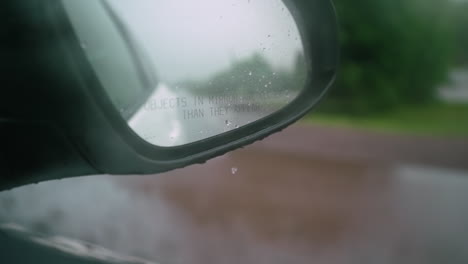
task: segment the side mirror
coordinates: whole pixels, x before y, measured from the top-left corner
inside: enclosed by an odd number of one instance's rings
[[[146,174],[162,172],[201,162],[261,139],[283,129],[303,116],[321,100],[335,78],[338,62],[337,26],[333,4],[328,0],[255,0],[250,1],[184,0],[167,1],[159,0],[126,1],[118,0],[50,0],[33,3],[23,0],[7,0],[2,5],[9,8],[14,19],[7,22],[8,31],[19,32],[10,39],[11,44],[7,86],[3,88],[0,129],[3,138],[10,138],[1,158],[8,168],[9,176],[3,178],[11,185],[44,180],[101,173],[118,174]],[[25,127],[38,130],[27,140],[29,149],[22,161],[33,165],[21,165],[17,148],[24,144],[18,137],[25,133]],[[28,95],[27,104],[19,111],[17,102],[24,101],[24,94]],[[38,150],[33,147],[45,141],[47,145]],[[53,154],[46,154],[49,148],[58,150]]]

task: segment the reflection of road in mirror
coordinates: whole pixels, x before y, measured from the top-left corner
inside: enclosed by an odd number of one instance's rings
[[[130,127],[146,141],[155,145],[167,147],[187,144],[214,136],[236,129],[267,116],[279,110],[283,105],[287,105],[295,96],[292,91],[288,94],[280,93],[274,93],[256,94],[244,97],[227,93],[217,93],[213,95],[206,95],[194,93],[189,93],[187,89],[182,89],[178,86],[173,87],[160,83],[153,93],[129,121]]]
[[[182,121],[177,113],[179,108],[183,108],[187,106],[186,96],[185,98],[182,94],[180,97],[163,84],[160,84],[151,95],[148,100],[135,114],[129,121],[129,126],[144,139],[149,142],[161,142],[159,146],[167,146],[180,145],[180,142],[185,142],[186,140],[182,130]],[[156,111],[161,114],[155,114]]]

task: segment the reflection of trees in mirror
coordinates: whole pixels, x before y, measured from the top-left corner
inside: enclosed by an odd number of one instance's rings
[[[216,74],[205,80],[199,81],[188,80],[172,85],[174,87],[178,87],[195,95],[206,96],[216,96],[231,97],[233,101],[240,101],[261,99],[264,105],[266,100],[273,104],[284,101],[282,99],[292,100],[301,92],[304,87],[307,71],[306,65],[304,57],[301,53],[296,53],[296,61],[293,69],[275,69],[260,53],[256,53],[250,57],[232,63],[230,68]]]

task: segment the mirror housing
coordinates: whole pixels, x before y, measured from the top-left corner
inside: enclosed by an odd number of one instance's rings
[[[237,129],[181,146],[163,147],[153,145],[144,140],[133,131],[111,100],[99,81],[94,70],[84,54],[80,43],[73,31],[61,0],[30,1],[22,0],[4,0],[0,3],[7,35],[3,34],[2,45],[4,85],[0,99],[0,140],[3,146],[0,152],[0,159],[9,173],[0,176],[0,190],[25,184],[68,177],[98,174],[130,175],[159,173],[206,161],[210,159],[262,139],[285,128],[305,115],[322,99],[334,80],[338,65],[338,43],[337,24],[333,4],[328,0],[283,0],[296,22],[303,40],[305,58],[309,66],[305,89],[292,102],[272,114]]]

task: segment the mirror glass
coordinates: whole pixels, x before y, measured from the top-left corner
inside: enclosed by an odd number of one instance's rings
[[[307,68],[302,40],[294,18],[282,0],[141,0],[137,1],[119,0],[100,1],[96,0],[63,0],[67,11],[88,58],[112,101],[135,132],[149,143],[165,147],[184,145],[234,130],[268,116],[292,102],[304,88],[307,76]]]

